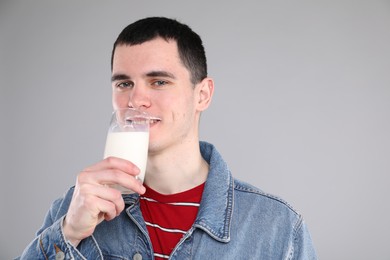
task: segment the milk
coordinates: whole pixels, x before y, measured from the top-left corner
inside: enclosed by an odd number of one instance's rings
[[[107,136],[106,145],[105,147],[104,158],[111,156],[117,157],[128,160],[134,164],[140,169],[140,174],[136,177],[143,182],[144,180],[148,152],[149,138],[149,132],[109,132]],[[124,188],[118,188],[124,193],[129,193],[124,190]]]

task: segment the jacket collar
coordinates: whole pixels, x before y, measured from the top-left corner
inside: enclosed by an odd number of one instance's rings
[[[234,188],[233,179],[227,165],[217,150],[212,144],[205,142],[200,142],[200,148],[202,156],[208,163],[210,167],[202,197],[197,217],[193,226],[201,229],[215,239],[221,242],[230,242],[230,231],[233,208],[233,192]],[[138,194],[123,195],[125,203],[131,205],[128,209],[128,213],[134,216],[141,224],[142,216],[138,205],[139,198]],[[142,225],[145,230],[146,230],[146,226]]]
[[[219,153],[213,145],[205,142],[200,142],[200,148],[203,158],[209,163],[210,167],[203,194],[199,210],[198,215],[195,221],[194,226],[203,230],[216,240],[223,242],[230,242],[230,226],[233,209],[233,179],[229,169]]]

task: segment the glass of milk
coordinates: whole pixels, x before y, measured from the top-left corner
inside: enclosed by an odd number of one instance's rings
[[[144,181],[148,153],[149,137],[149,123],[150,119],[148,114],[131,108],[117,109],[113,112],[107,136],[104,154],[104,158],[112,156],[121,158],[129,161],[136,165],[141,170],[137,177],[140,181]],[[110,185],[119,190],[124,194],[129,194],[134,192],[119,185]]]

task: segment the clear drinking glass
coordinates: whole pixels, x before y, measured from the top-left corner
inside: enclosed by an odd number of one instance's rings
[[[104,158],[112,156],[121,158],[129,161],[136,165],[141,170],[137,177],[142,183],[144,180],[148,153],[149,139],[149,123],[150,119],[148,114],[131,108],[125,108],[123,109],[118,109],[113,112],[107,136],[104,154]],[[129,194],[134,192],[119,185],[113,185],[111,186],[119,190],[124,194]]]

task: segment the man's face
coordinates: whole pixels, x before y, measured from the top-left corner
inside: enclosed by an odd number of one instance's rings
[[[197,138],[198,132],[198,123],[200,111],[197,111],[196,105],[198,97],[196,89],[199,87],[193,85],[190,80],[190,73],[181,63],[175,41],[168,41],[158,38],[141,44],[132,46],[124,45],[117,46],[114,54],[112,76],[113,105],[115,109],[120,108],[133,107],[146,112],[158,119],[151,122],[150,133],[150,141],[149,154],[157,153],[172,146]]]

